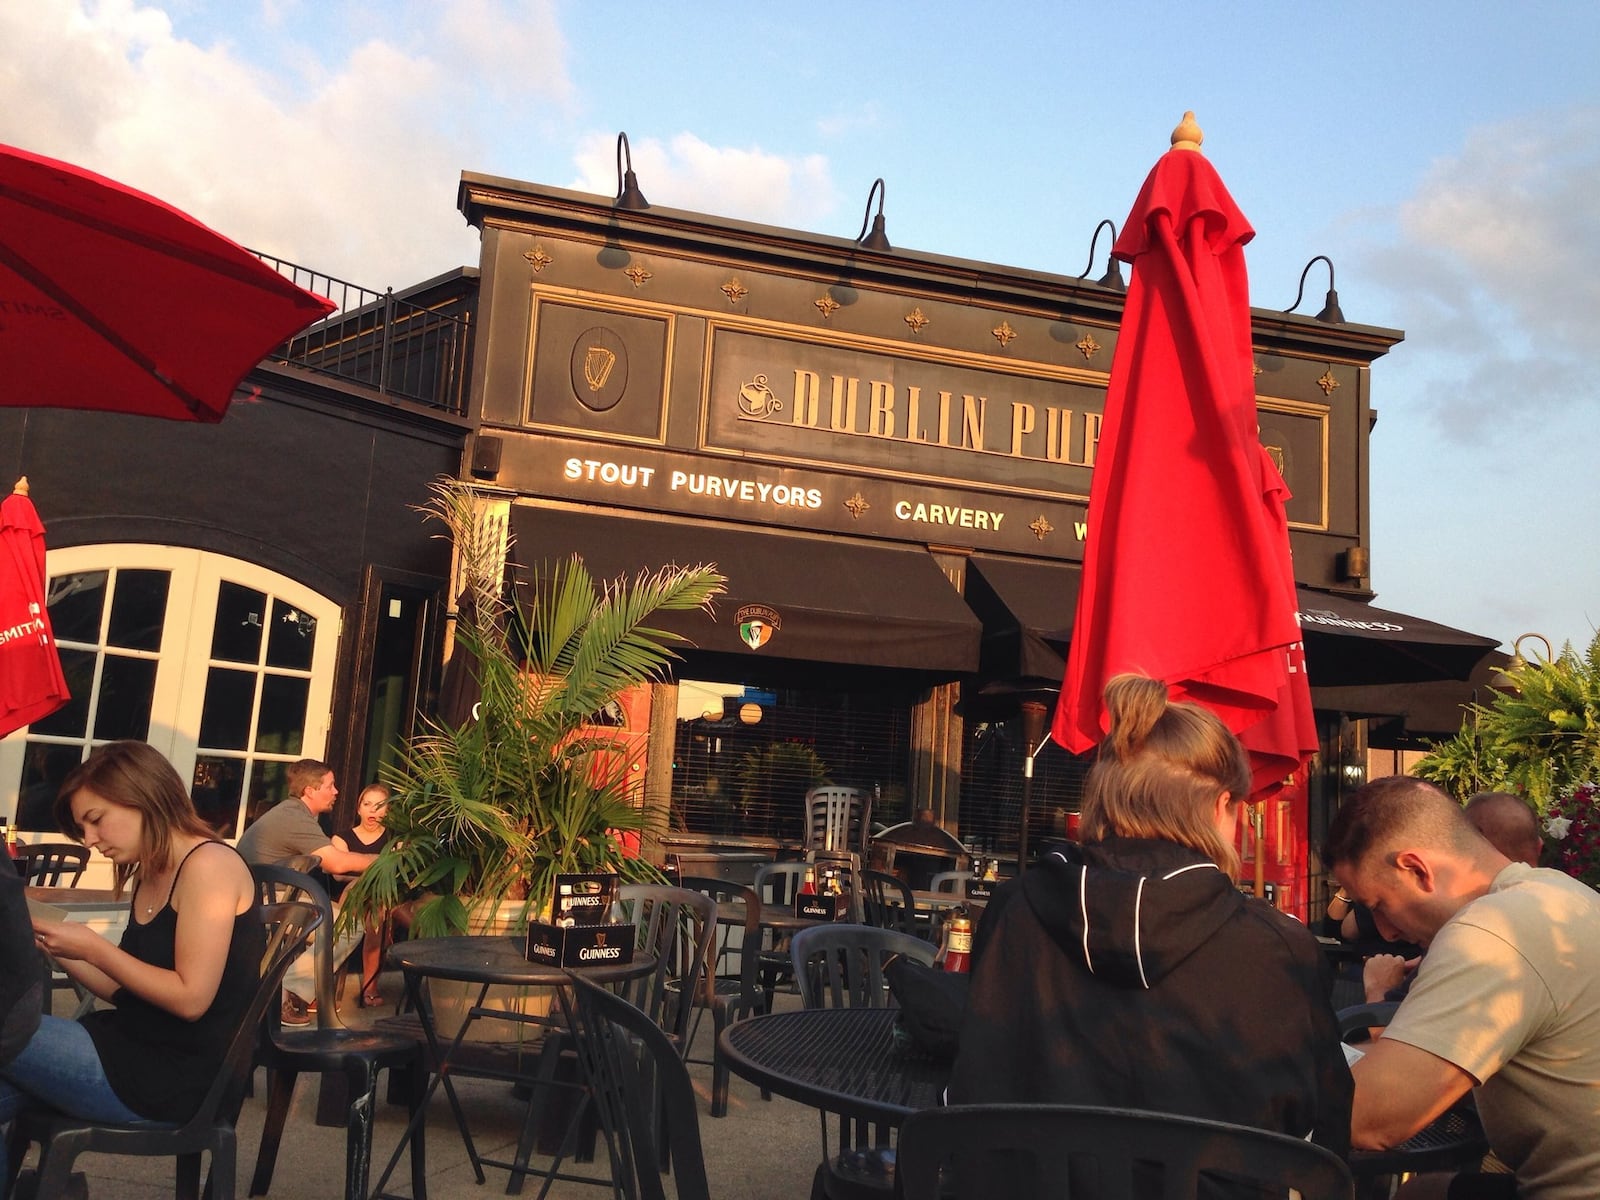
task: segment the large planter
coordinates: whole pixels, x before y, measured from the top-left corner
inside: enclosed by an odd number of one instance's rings
[[[480,984],[433,979],[427,982],[437,1033],[447,1043],[455,1038],[467,1016],[469,1007],[476,1001]],[[481,1006],[486,1009],[535,1017],[547,1017],[554,1001],[554,988],[505,985],[490,985]],[[523,901],[503,901],[496,910],[475,912],[469,924],[468,934],[524,936],[527,922],[522,919]],[[487,1018],[478,1020],[468,1031],[465,1041],[508,1043],[537,1041],[537,1030],[529,1025]]]

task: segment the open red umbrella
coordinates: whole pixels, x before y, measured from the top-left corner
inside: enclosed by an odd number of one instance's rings
[[[47,612],[44,529],[29,497],[26,477],[18,481],[13,492],[0,505],[0,737],[48,715],[70,699],[63,675]]]
[[[1288,491],[1258,436],[1244,247],[1254,232],[1199,149],[1200,131],[1187,113],[1168,151],[1150,172],[1113,252],[1134,267],[1111,370],[1089,505],[1083,577],[1053,738],[1077,753],[1097,745],[1105,731],[1102,690],[1109,677],[1133,670],[1165,681],[1174,699],[1192,699],[1215,711],[1250,750],[1255,795],[1270,793],[1315,751],[1317,740],[1306,678],[1284,504]]]
[[[0,404],[105,410],[208,422],[220,421],[240,380],[273,348],[335,306],[290,282],[240,246],[157,199],[72,165],[0,144]]]

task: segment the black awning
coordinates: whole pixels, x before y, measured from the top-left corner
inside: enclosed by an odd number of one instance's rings
[[[924,549],[827,538],[571,510],[515,505],[512,510],[513,558],[525,569],[578,553],[593,576],[608,579],[671,565],[713,564],[728,578],[727,593],[716,600],[714,618],[701,611],[662,614],[651,623],[687,637],[700,652],[737,656],[751,663],[774,659],[912,670],[950,678],[976,670],[981,626],[929,553]]]
[[[1314,688],[1468,679],[1477,664],[1498,645],[1498,641],[1401,613],[1381,609],[1347,596],[1301,587],[1298,591],[1300,609],[1297,614],[1304,636],[1309,677]]]
[[[1045,681],[1050,687],[1060,687],[1065,668],[1064,657],[1071,632],[1082,574],[1078,564],[1015,560],[979,554],[968,559],[965,593],[968,603],[984,624],[980,674],[989,682],[1011,684],[1031,680]]]
[[[1494,680],[1511,659],[1500,651],[1490,651],[1471,672],[1469,679],[1362,686],[1312,687],[1313,707],[1368,718],[1368,744],[1379,749],[1422,749],[1432,741],[1446,739],[1456,734],[1469,716],[1469,704],[1489,705],[1494,699]]]

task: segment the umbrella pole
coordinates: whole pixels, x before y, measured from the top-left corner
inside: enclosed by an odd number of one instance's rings
[[[1027,864],[1028,842],[1035,757],[1045,744],[1044,728],[1047,706],[1040,701],[1024,701],[1021,706],[1025,756],[1024,758],[1018,850],[1018,874],[1026,869]]]
[[[1262,810],[1264,801],[1252,805],[1251,819],[1254,832],[1254,895],[1258,898],[1264,898],[1265,892],[1263,840],[1264,823]]]

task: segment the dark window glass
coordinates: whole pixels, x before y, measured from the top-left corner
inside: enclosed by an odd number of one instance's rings
[[[254,764],[250,782],[246,826],[286,796],[287,792],[286,772],[288,764],[280,762],[258,762]]]
[[[93,651],[78,650],[58,647],[63,674],[70,696],[68,702],[51,714],[34,722],[29,729],[32,733],[52,736],[81,738],[86,735],[89,709],[97,654]]]
[[[191,788],[191,793],[196,809],[203,820],[223,837],[234,837],[246,764],[244,760],[207,755],[197,757]]]
[[[301,751],[309,691],[309,678],[268,675],[264,678],[255,747],[256,752],[300,755]]]
[[[267,597],[263,592],[224,580],[219,587],[216,617],[213,633],[211,657],[218,660],[254,663],[259,661],[262,628],[267,614]]]
[[[256,675],[252,672],[213,667],[208,672],[199,736],[199,744],[209,749],[246,750],[248,743],[250,723],[254,707]]]
[[[53,577],[50,582],[48,605],[53,631],[58,641],[62,640],[98,644],[108,575],[107,571],[93,571]]]
[[[160,648],[170,580],[170,573],[158,570],[120,569],[117,574],[106,641],[107,645],[131,649],[154,651]]]
[[[60,785],[70,771],[82,760],[83,750],[78,746],[62,746],[30,741],[26,747],[20,783],[17,823],[19,830],[62,834],[54,817],[54,804]]]
[[[310,670],[318,623],[315,618],[275,598],[272,603],[272,617],[268,641],[267,666],[295,670]]]
[[[103,661],[101,682],[94,723],[94,738],[104,740],[129,738],[143,740],[148,739],[157,659],[136,658],[107,654]]]

